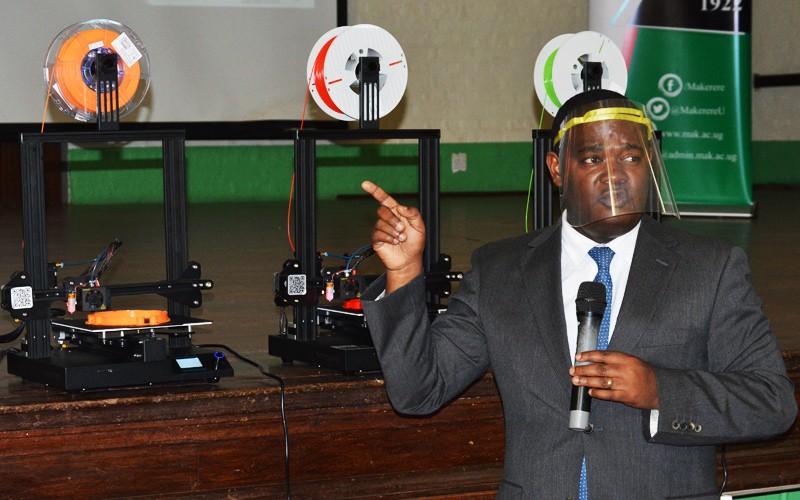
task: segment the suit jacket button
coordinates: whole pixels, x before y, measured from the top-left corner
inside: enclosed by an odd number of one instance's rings
[[[687,430],[688,426],[689,425],[685,422],[682,422],[680,426],[680,429],[683,431]]]
[[[673,429],[674,430],[678,430],[680,427],[680,423],[676,420],[674,420],[671,425]]]
[[[702,428],[703,427],[699,424],[696,424],[694,430],[696,432],[701,432]]]

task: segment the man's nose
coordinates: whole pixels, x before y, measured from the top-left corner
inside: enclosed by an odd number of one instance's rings
[[[627,179],[628,175],[626,166],[623,161],[618,161],[614,162],[608,162],[606,171],[605,171],[603,180],[607,182],[616,183],[622,182]]]

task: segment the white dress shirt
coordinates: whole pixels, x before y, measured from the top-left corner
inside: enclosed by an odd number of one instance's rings
[[[574,360],[577,343],[578,326],[575,301],[580,284],[587,281],[593,281],[598,271],[597,264],[588,253],[590,249],[596,246],[608,246],[615,252],[611,261],[610,270],[613,285],[612,292],[611,317],[609,331],[609,343],[612,338],[617,317],[622,303],[640,225],[639,223],[627,233],[614,239],[607,244],[601,245],[581,234],[566,221],[565,211],[562,220],[561,242],[562,246],[561,260],[562,294],[570,352]]]
[[[610,265],[610,273],[613,285],[612,294],[611,315],[608,340],[611,341],[627,283],[638,233],[641,223],[637,224],[633,229],[604,245],[599,244],[581,234],[566,221],[566,210],[562,215],[561,241],[562,245],[561,260],[562,295],[569,347],[573,364],[577,345],[578,326],[575,301],[580,284],[586,281],[593,281],[599,267],[588,253],[590,249],[596,246],[608,246],[615,252]],[[652,410],[650,416],[650,435],[655,435],[658,423],[658,410]]]

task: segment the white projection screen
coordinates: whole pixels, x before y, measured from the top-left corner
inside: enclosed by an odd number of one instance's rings
[[[151,87],[140,106],[122,120],[136,122],[194,122],[280,120],[300,120],[304,100],[306,63],[316,41],[337,24],[337,0],[0,0],[0,90],[0,124],[42,122],[46,93],[43,68],[50,44],[62,30],[76,23],[94,19],[110,19],[126,25],[139,36],[149,54]],[[72,120],[51,103],[47,109],[46,122],[67,122]]]

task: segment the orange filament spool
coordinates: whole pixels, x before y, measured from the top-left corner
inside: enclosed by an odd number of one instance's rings
[[[61,32],[51,44],[45,64],[45,79],[49,95],[60,110],[71,117],[83,121],[91,121],[97,116],[97,101],[96,58],[98,53],[115,53],[118,57],[117,69],[118,81],[117,89],[120,116],[130,113],[141,103],[149,86],[149,59],[145,48],[135,33],[125,26],[114,21],[100,19],[87,21],[73,25]],[[112,110],[118,105],[112,99]],[[106,92],[106,88],[99,91]]]
[[[170,321],[167,311],[159,310],[118,310],[114,311],[105,311],[88,314],[86,325],[113,327],[145,327],[161,325]]]
[[[93,72],[91,67],[97,52],[102,51],[114,52],[110,43],[120,35],[107,29],[91,29],[74,35],[63,44],[58,52],[54,68],[54,79],[63,98],[73,107],[81,109],[89,113],[96,113],[96,82],[92,80]],[[118,75],[119,81],[118,88],[120,109],[126,105],[134,95],[139,84],[140,72],[138,63],[128,68],[121,58],[118,62]],[[117,105],[112,102],[112,108]]]

